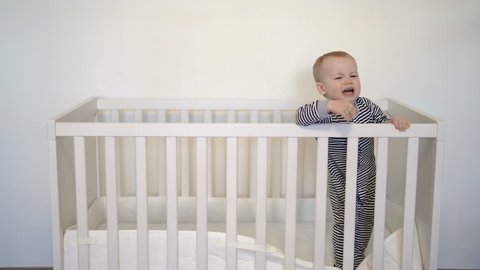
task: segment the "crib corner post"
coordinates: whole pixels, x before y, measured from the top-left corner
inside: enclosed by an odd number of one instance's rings
[[[440,219],[441,196],[443,176],[444,174],[444,161],[445,133],[445,126],[443,121],[439,121],[437,127],[437,133],[436,148],[435,161],[433,191],[432,221],[431,230],[430,252],[428,266],[424,268],[433,270],[437,269],[438,261],[438,251]]]
[[[48,150],[49,154],[50,194],[51,202],[51,226],[52,232],[53,262],[53,266],[54,270],[61,270],[63,265],[63,233],[60,227],[59,194],[58,178],[57,169],[57,146],[54,133],[55,125],[54,121],[50,121],[49,124]]]

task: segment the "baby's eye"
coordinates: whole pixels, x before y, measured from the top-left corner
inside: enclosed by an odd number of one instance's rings
[[[343,78],[340,76],[336,77],[334,77],[334,80],[339,80]]]
[[[350,76],[350,77],[354,78],[359,76],[355,74],[354,74]]]

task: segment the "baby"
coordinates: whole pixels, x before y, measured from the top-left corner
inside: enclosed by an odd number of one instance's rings
[[[340,51],[333,51],[318,58],[313,67],[313,71],[318,92],[325,97],[325,101],[318,100],[303,106],[297,110],[296,121],[297,125],[304,125],[348,122],[359,123],[392,123],[398,131],[403,131],[409,128],[410,124],[408,120],[403,118],[390,118],[375,103],[364,97],[359,97],[361,88],[359,76],[355,59],[350,54]],[[360,138],[358,146],[358,157],[357,178],[355,240],[354,251],[354,263],[355,269],[364,258],[364,253],[370,238],[373,226],[374,212],[376,171],[373,138]],[[335,262],[336,267],[342,268],[343,262],[343,247],[346,167],[346,138],[329,138],[328,161],[329,183],[329,194],[331,201],[334,219],[333,230],[333,243]]]

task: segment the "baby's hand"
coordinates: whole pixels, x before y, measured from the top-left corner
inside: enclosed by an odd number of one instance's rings
[[[404,131],[410,127],[410,121],[408,119],[404,118],[393,118],[391,121],[391,122],[395,127],[398,130],[403,132]]]
[[[327,110],[332,113],[340,115],[348,121],[351,121],[355,117],[357,112],[355,106],[352,101],[346,100],[329,100],[327,104]]]

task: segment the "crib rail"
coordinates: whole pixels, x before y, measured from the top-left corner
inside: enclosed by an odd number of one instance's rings
[[[268,137],[272,138],[279,137],[308,137],[312,138],[321,137],[373,137],[406,138],[414,137],[421,138],[433,138],[437,136],[437,125],[433,124],[412,124],[410,128],[404,132],[399,132],[390,124],[329,124],[328,126],[316,125],[305,127],[298,126],[290,123],[274,124],[268,124],[254,123],[250,124],[240,123],[208,123],[204,124],[198,123],[185,124],[179,123],[56,123],[56,132],[57,136],[107,137],[107,136],[136,137],[141,136],[154,137],[158,136],[165,137],[171,136],[176,137]]]
[[[62,138],[73,139],[76,221],[78,236],[78,269],[89,269],[89,231],[92,227],[88,212],[90,203],[87,185],[87,138],[95,139],[97,167],[104,166],[108,244],[108,269],[119,269],[119,257],[118,198],[123,195],[119,187],[119,141],[123,138],[134,138],[134,148],[135,194],[137,205],[137,269],[149,269],[148,162],[148,138],[162,139],[157,151],[165,153],[164,162],[165,176],[164,189],[159,185],[157,196],[166,196],[167,208],[167,270],[179,269],[178,216],[178,197],[190,195],[191,185],[195,185],[196,208],[197,251],[196,264],[198,269],[208,269],[208,198],[213,196],[210,166],[212,162],[212,139],[221,138],[226,140],[225,155],[226,247],[225,251],[226,269],[237,269],[237,203],[239,196],[239,141],[244,138],[250,138],[249,148],[254,176],[250,190],[256,201],[256,227],[255,246],[249,248],[256,250],[255,269],[266,269],[267,198],[276,191],[267,192],[269,160],[269,142],[274,138],[285,138],[278,153],[284,158],[283,191],[276,192],[285,196],[285,254],[284,269],[297,269],[295,245],[298,195],[302,196],[303,189],[299,180],[300,140],[307,138],[316,138],[315,157],[315,239],[313,269],[324,269],[325,261],[324,253],[326,238],[328,137],[348,137],[343,268],[353,270],[358,137],[372,137],[377,139],[377,177],[375,211],[375,224],[373,234],[373,269],[383,269],[383,246],[388,169],[389,142],[396,137],[407,140],[406,170],[405,177],[402,259],[402,269],[411,269],[415,218],[420,139],[438,140],[442,131],[437,123],[424,115],[421,123],[414,123],[406,132],[399,132],[390,124],[337,124],[303,127],[290,123],[282,123],[282,111],[287,105],[278,102],[267,105],[272,112],[271,123],[260,123],[259,106],[265,106],[265,102],[252,103],[247,108],[244,103],[209,103],[207,109],[204,102],[175,103],[154,101],[143,102],[98,100],[97,109],[111,110],[109,122],[95,122],[90,120],[98,117],[96,112],[92,113],[92,100],[86,107],[74,110],[71,117],[67,114],[50,123],[50,143],[52,179],[52,209],[58,210],[60,202],[58,196],[61,189],[58,183],[56,140]],[[56,247],[55,269],[63,269],[61,254],[64,222],[59,222],[61,213],[54,214],[58,220],[53,223],[55,237],[53,242]],[[203,111],[202,123],[190,123],[191,116],[184,106]],[[179,168],[190,162],[184,160],[194,160],[195,174],[178,174]],[[121,122],[120,111],[128,105],[134,116],[132,122]],[[247,118],[249,123],[237,123],[236,110],[252,110]],[[166,110],[180,110],[179,122],[168,123]],[[212,110],[227,110],[225,121],[216,124]],[[145,123],[144,110],[156,110],[156,122]],[[192,140],[195,150],[191,152],[190,145],[185,139]],[[101,177],[97,170],[97,186]],[[102,196],[99,186],[96,196]],[[82,111],[89,115],[82,119]],[[435,166],[436,178],[440,172]],[[84,118],[91,122],[78,122]],[[194,176],[195,182],[188,181]],[[179,155],[185,159],[179,161]],[[435,252],[435,247],[429,247]]]

